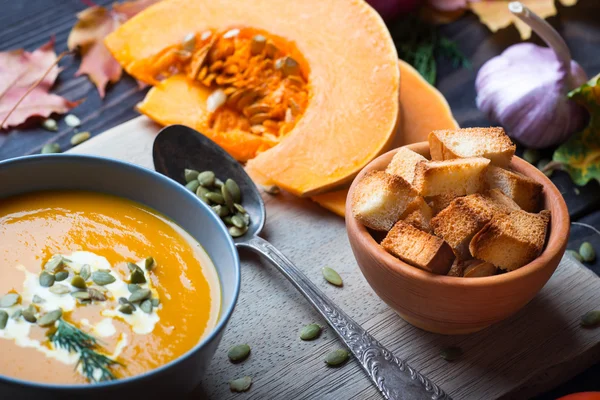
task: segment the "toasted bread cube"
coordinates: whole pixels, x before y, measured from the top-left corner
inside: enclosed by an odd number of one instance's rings
[[[421,161],[427,161],[427,159],[421,155],[405,147],[401,147],[396,153],[385,171],[389,174],[396,175],[401,177],[411,184],[413,183],[414,179],[416,164]]]
[[[508,213],[514,211],[521,210],[518,204],[509,197],[504,194],[503,192],[498,189],[492,189],[486,192],[486,196],[493,200],[496,204],[506,209]]]
[[[417,194],[410,184],[400,177],[388,174],[383,171],[371,171],[365,175],[356,187],[353,196],[351,206],[354,217],[364,225],[374,230],[387,231],[391,229],[394,224],[400,217],[412,200],[413,201]]]
[[[447,274],[449,276],[462,277],[464,272],[465,266],[464,262],[457,259],[455,259],[450,269]]]
[[[426,199],[432,210],[434,216],[444,209],[448,207],[453,200],[459,197],[451,193],[446,193],[444,194],[428,197]]]
[[[404,212],[400,217],[400,221],[401,220],[412,225],[418,229],[430,233],[431,231],[430,223],[433,216],[433,211],[429,205],[425,201],[422,197],[418,196],[409,204]]]
[[[497,127],[491,127],[489,128],[466,128],[455,130],[439,130],[431,132],[428,137],[430,146],[431,160],[446,160],[459,158],[482,157],[490,159],[492,164],[504,167],[508,166],[517,148],[506,134],[503,128]]]
[[[435,161],[419,162],[416,167],[415,172],[415,178],[413,184],[419,193],[424,197],[450,194],[456,197],[479,192],[484,188],[485,182],[485,176],[490,160],[485,158],[481,158],[460,159],[444,161]]]
[[[437,274],[446,274],[450,269],[455,258],[451,248],[444,240],[418,229],[413,226],[402,221],[398,221],[388,233],[381,245],[387,252],[416,267]]]
[[[489,166],[487,173],[487,182],[490,189],[496,188],[500,190],[506,195],[512,199],[524,210],[528,212],[536,212],[539,210],[542,197],[543,185],[528,177],[516,172],[493,166]]]
[[[471,241],[469,248],[473,257],[483,260],[503,269],[510,271],[515,270],[529,263],[539,256],[543,250],[546,238],[547,229],[550,218],[550,212],[545,210],[537,214],[521,211],[515,211],[508,214],[498,214],[476,234]]]
[[[471,278],[491,276],[495,275],[497,271],[497,267],[490,263],[475,259],[465,262],[465,267],[463,273],[463,277]]]

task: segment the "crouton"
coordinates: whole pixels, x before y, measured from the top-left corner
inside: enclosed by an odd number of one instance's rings
[[[418,196],[409,204],[404,212],[399,219],[423,231],[431,233],[430,222],[433,216],[433,211],[429,205],[425,201],[422,197]]]
[[[351,202],[351,206],[354,217],[365,226],[375,230],[388,231],[400,217],[408,205],[413,201],[417,194],[408,182],[398,176],[388,174],[383,171],[373,171],[366,174],[356,186]]]
[[[387,252],[416,267],[437,274],[446,274],[450,269],[455,258],[451,248],[445,241],[437,237],[422,231],[409,224],[399,220],[388,233],[381,245]]]
[[[505,209],[507,213],[514,211],[521,210],[521,209],[517,203],[513,201],[510,197],[506,196],[503,192],[498,189],[492,189],[486,192],[486,196],[490,198],[499,206]]]
[[[461,159],[442,161],[422,161],[417,163],[413,185],[421,195],[426,197],[447,194],[455,195],[455,197],[480,192],[484,187],[487,168],[490,162],[487,158],[480,158]]]
[[[543,251],[550,215],[549,211],[545,210],[537,214],[529,213],[525,211],[514,211],[509,214],[498,214],[476,234],[471,241],[469,247],[472,256],[490,263],[500,268],[510,271],[520,268],[537,258]]]
[[[425,199],[431,207],[434,216],[444,209],[448,207],[453,200],[459,197],[451,193],[446,193],[441,195],[426,197]]]
[[[428,137],[430,146],[431,160],[446,160],[459,158],[480,157],[490,159],[492,164],[502,167],[507,167],[517,148],[506,134],[503,128],[497,127],[491,127],[489,128],[467,128],[455,130],[439,130],[431,132]]]
[[[506,195],[516,202],[524,211],[531,212],[536,212],[539,210],[542,197],[543,185],[528,177],[516,172],[493,166],[489,166],[487,173],[487,182],[490,189],[496,188],[500,190]]]
[[[471,278],[478,277],[483,277],[495,275],[497,271],[497,267],[492,264],[491,263],[475,259],[473,260],[469,260],[464,263],[465,267],[463,272],[463,276]]]
[[[465,267],[465,263],[457,259],[455,259],[450,269],[447,274],[449,276],[462,277]]]
[[[421,161],[427,161],[427,159],[421,155],[405,147],[400,147],[392,159],[385,172],[389,174],[396,175],[401,177],[411,184],[413,184],[416,164]]]

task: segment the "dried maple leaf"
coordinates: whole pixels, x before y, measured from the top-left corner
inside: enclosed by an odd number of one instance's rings
[[[81,57],[81,64],[76,76],[87,74],[97,88],[101,99],[105,94],[105,88],[109,82],[114,83],[118,81],[123,73],[120,65],[112,56],[103,43],[103,39],[120,25],[144,9],[161,0],[136,0],[123,3],[115,3],[111,10],[98,6],[93,6],[77,14],[78,20],[70,32],[67,43],[70,50],[79,49]]]
[[[586,185],[590,180],[595,179],[600,181],[600,73],[578,88],[569,93],[569,97],[584,107],[589,111],[590,117],[589,123],[584,130],[576,134],[556,150],[553,156],[553,161],[560,164],[562,169],[569,173],[574,183],[580,186]]]
[[[531,35],[531,28],[519,19],[509,11],[508,5],[512,0],[485,0],[475,2],[473,1],[469,2],[469,7],[493,33],[514,23],[523,40],[529,39]],[[546,18],[557,14],[554,0],[522,0],[520,2],[542,18]],[[565,6],[571,6],[576,4],[577,0],[559,0]]]
[[[57,56],[53,49],[54,40],[51,41],[32,52],[27,52],[21,49],[7,52],[0,52],[0,123],[4,121],[0,129],[22,124],[30,117],[34,116],[47,117],[54,113],[64,113],[79,103],[73,102],[48,92],[54,83],[61,69],[56,65]],[[33,87],[39,80],[37,86]]]

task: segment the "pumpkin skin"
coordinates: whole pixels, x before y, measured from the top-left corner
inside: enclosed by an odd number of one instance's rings
[[[249,27],[276,35],[293,43],[308,65],[309,97],[307,108],[292,130],[275,146],[239,133],[209,136],[242,161],[248,160],[248,172],[262,175],[284,189],[298,196],[311,195],[349,182],[370,160],[389,148],[398,122],[399,71],[397,67],[397,52],[385,24],[376,12],[362,0],[297,1],[281,0],[260,1],[218,0],[171,0],[157,3],[132,18],[105,39],[106,46],[128,73],[147,82],[149,77],[144,75],[145,62],[163,49],[179,43],[189,32],[202,32],[209,29],[224,30],[236,27]],[[190,85],[186,90],[179,77],[161,82],[139,106],[139,110],[160,123],[183,123],[203,132],[207,118],[200,103],[205,103],[203,94]],[[198,100],[189,102],[196,95]]]
[[[456,129],[460,127],[453,117],[451,110],[446,100],[440,92],[426,81],[422,77],[414,68],[404,61],[399,60],[399,67],[401,76],[400,87],[400,107],[401,111],[399,127],[393,142],[395,147],[427,140],[428,135],[432,130],[441,129]],[[340,216],[345,217],[345,204],[348,192],[348,188],[318,195],[311,198],[318,204]]]

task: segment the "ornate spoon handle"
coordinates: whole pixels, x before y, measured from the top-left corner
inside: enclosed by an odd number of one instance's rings
[[[241,247],[247,247],[261,254],[277,267],[292,283],[313,305],[324,317],[345,343],[376,386],[386,399],[393,400],[415,400],[419,399],[440,400],[452,400],[449,396],[439,387],[417,371],[409,366],[406,362],[396,357],[340,309],[329,299],[283,254],[267,241],[256,236],[247,241],[236,243]]]

